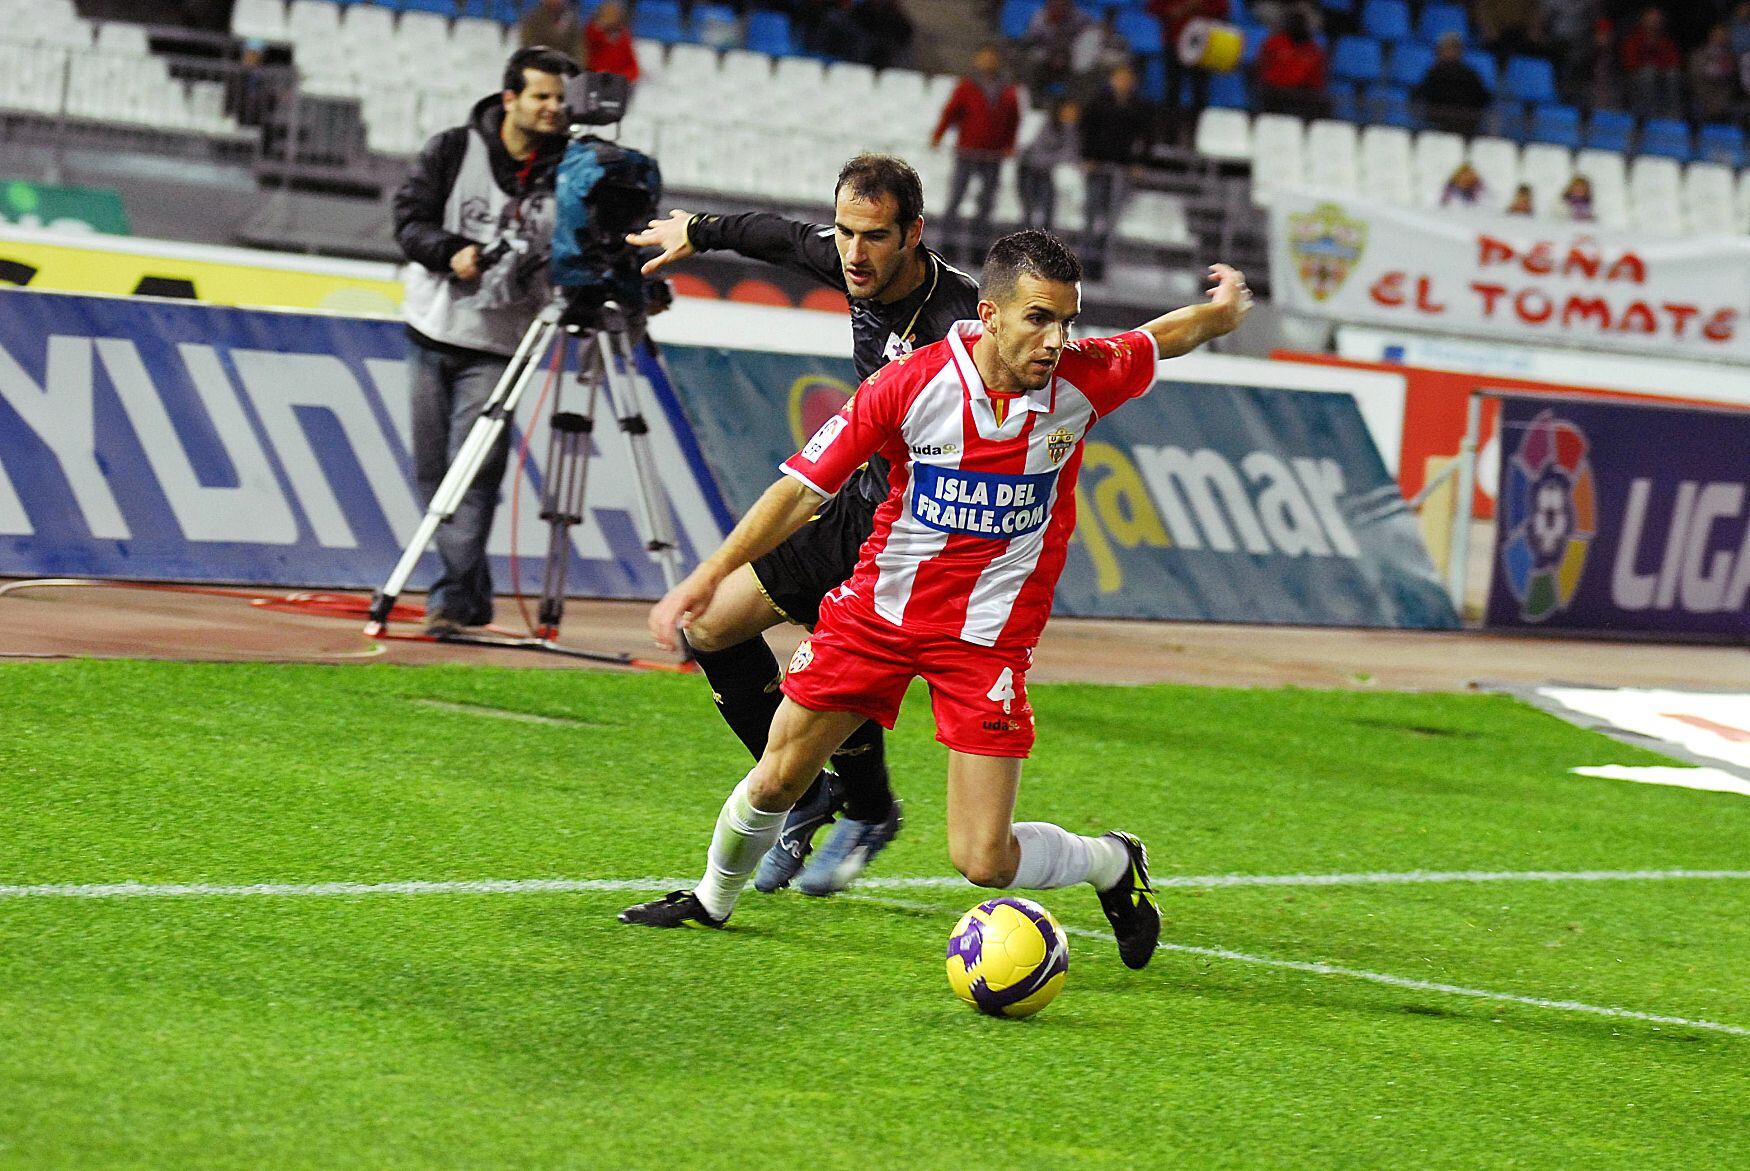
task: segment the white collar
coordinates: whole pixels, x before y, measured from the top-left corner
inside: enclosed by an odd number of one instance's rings
[[[963,384],[974,402],[983,402],[988,409],[990,395],[971,355],[971,348],[983,334],[982,322],[975,320],[963,320],[954,323],[947,336],[952,357]],[[1010,419],[1018,418],[1026,411],[1048,413],[1054,398],[1056,375],[1048,383],[1039,388],[1023,392],[1011,401]]]

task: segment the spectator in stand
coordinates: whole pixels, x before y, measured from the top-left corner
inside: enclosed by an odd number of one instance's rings
[[[1072,63],[1076,41],[1093,25],[1093,19],[1076,7],[1072,0],[1046,0],[1046,4],[1035,13],[1020,40],[1024,56],[1027,81],[1035,97],[1045,94],[1062,95],[1073,75]]]
[[[1688,66],[1688,81],[1691,111],[1695,119],[1702,122],[1727,122],[1735,115],[1740,96],[1738,58],[1732,53],[1730,28],[1721,22],[1712,27],[1705,43],[1692,52]]]
[[[1664,13],[1657,7],[1648,6],[1643,10],[1634,30],[1624,38],[1620,52],[1622,69],[1627,81],[1630,110],[1639,117],[1680,117],[1680,54],[1675,42],[1666,31]]]
[[[1589,110],[1619,110],[1623,108],[1625,87],[1615,42],[1614,25],[1609,19],[1601,18],[1594,24],[1590,42],[1582,53],[1576,57],[1573,80],[1580,105]]]
[[[1164,52],[1166,104],[1168,108],[1179,110],[1176,134],[1183,139],[1203,108],[1207,106],[1210,81],[1209,71],[1200,67],[1183,65],[1178,55],[1177,45],[1186,25],[1197,18],[1226,22],[1230,16],[1230,0],[1149,0],[1147,11],[1156,16],[1161,24]],[[1190,84],[1190,102],[1182,104],[1183,82],[1188,79]]]
[[[1457,32],[1448,32],[1439,39],[1436,61],[1413,90],[1413,98],[1422,105],[1424,118],[1432,128],[1474,137],[1490,101],[1490,93],[1481,75],[1464,60],[1463,38]]]
[[[225,109],[243,126],[268,126],[277,107],[282,86],[273,75],[277,72],[266,65],[267,43],[259,38],[249,38],[243,41],[236,70],[228,80],[225,98]]]
[[[1594,222],[1596,217],[1593,205],[1593,191],[1589,180],[1585,175],[1575,174],[1562,192],[1561,200],[1572,222]]]
[[[915,36],[915,26],[899,0],[863,0],[851,14],[865,34],[865,61],[876,69],[884,69],[905,58]]]
[[[1081,153],[1086,170],[1085,233],[1081,254],[1089,280],[1103,280],[1110,240],[1128,193],[1131,174],[1145,158],[1153,130],[1154,110],[1138,91],[1138,74],[1127,64],[1112,70],[1107,86],[1089,102],[1081,118]]]
[[[1326,90],[1327,58],[1324,50],[1313,37],[1310,19],[1302,7],[1287,10],[1282,19],[1282,27],[1264,40],[1255,66],[1256,104],[1261,111],[1292,114],[1307,118],[1327,117],[1332,106]]]
[[[1542,53],[1536,37],[1536,15],[1533,0],[1474,0],[1473,17],[1483,46],[1502,60],[1514,55]]]
[[[583,44],[583,28],[575,0],[539,0],[524,12],[518,24],[519,43],[521,47],[544,46],[556,49],[580,61],[586,56]]]
[[[1729,21],[1731,47],[1734,54],[1740,58],[1750,53],[1750,0],[1737,4]]]
[[[1468,161],[1460,164],[1449,178],[1441,196],[1440,205],[1458,204],[1468,206],[1477,206],[1486,195],[1486,187],[1480,175]]]
[[[1521,183],[1516,189],[1513,197],[1505,210],[1505,214],[1512,216],[1521,216],[1530,217],[1534,216],[1534,195],[1530,185]]]
[[[839,60],[862,61],[867,55],[867,39],[863,29],[854,18],[852,0],[796,0],[793,19],[802,46],[808,53]]]
[[[1577,105],[1584,105],[1582,89],[1578,79],[1579,66],[1587,52],[1593,26],[1599,14],[1600,0],[1538,0],[1537,32],[1544,47],[1557,70],[1558,86],[1564,101]]]
[[[961,247],[975,261],[989,244],[989,228],[1002,162],[1014,150],[1019,123],[1019,99],[1016,85],[1003,73],[1001,51],[993,44],[986,44],[975,55],[973,72],[961,78],[949,97],[931,137],[931,148],[937,148],[949,128],[957,128],[954,165],[943,213],[945,245]],[[974,179],[980,184],[971,222],[962,229],[958,210]]]
[[[639,68],[625,5],[619,0],[604,0],[584,28],[585,67],[592,71],[613,73],[623,76],[635,84],[639,77]]]
[[[1107,8],[1097,24],[1090,25],[1078,39],[1074,48],[1071,65],[1075,78],[1075,88],[1080,92],[1076,96],[1089,96],[1100,87],[1113,69],[1132,62],[1134,56],[1129,41],[1116,26],[1117,8]]]
[[[1040,129],[1032,142],[1022,149],[1017,161],[1017,190],[1022,209],[1022,227],[1052,231],[1055,209],[1054,173],[1057,167],[1078,165],[1081,159],[1080,120],[1080,105],[1072,99],[1062,99],[1054,107],[1050,118]]]

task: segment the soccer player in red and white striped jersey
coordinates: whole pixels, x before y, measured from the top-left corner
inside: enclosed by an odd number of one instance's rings
[[[1179,356],[1238,327],[1252,301],[1241,273],[1216,264],[1209,302],[1177,310],[1115,337],[1071,342],[1068,333],[1080,307],[1080,264],[1048,233],[1025,230],[997,241],[983,270],[978,321],[960,322],[946,339],[885,366],[780,469],[784,472],[714,554],[652,609],[649,626],[658,644],[672,650],[676,628],[704,610],[722,579],[793,532],[873,454],[890,461],[889,488],[852,578],[822,602],[818,626],[791,661],[765,755],[731,795],[720,815],[700,885],[621,912],[622,921],[650,926],[721,925],[795,801],[842,739],[867,718],[892,728],[908,683],[921,675],[929,685],[939,738],[948,748],[948,832],[951,861],[977,886],[1049,889],[1088,881],[1098,892],[1126,965],[1140,969],[1154,952],[1160,924],[1141,842],[1122,830],[1087,838],[1047,823],[1011,823],[1021,766],[1035,738],[1025,679],[1075,524],[1075,486],[1085,435],[1098,419],[1151,388],[1158,359]]]

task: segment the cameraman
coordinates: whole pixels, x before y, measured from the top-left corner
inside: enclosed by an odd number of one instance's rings
[[[403,309],[411,342],[413,456],[422,504],[427,506],[534,318],[551,298],[545,265],[553,229],[555,173],[566,144],[564,80],[578,71],[569,56],[539,45],[517,51],[508,61],[501,92],[476,103],[466,124],[440,133],[428,142],[393,202],[396,237],[408,261]],[[493,618],[493,591],[485,549],[507,460],[511,432],[505,427],[448,524],[440,526],[435,540],[444,568],[427,599],[427,634],[441,637],[465,626],[485,625]]]

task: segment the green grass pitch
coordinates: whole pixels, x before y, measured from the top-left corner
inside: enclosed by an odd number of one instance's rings
[[[1166,888],[1164,936],[1167,949],[1141,974],[1122,968],[1088,888],[1037,895],[1074,932],[1066,991],[1037,1019],[1012,1023],[977,1016],[950,995],[941,960],[950,926],[981,894],[967,886],[872,887],[831,901],[748,893],[727,932],[656,932],[617,925],[613,913],[657,888],[555,892],[69,898],[19,893],[30,884],[225,884],[555,879],[692,881],[720,800],[747,766],[695,679],[586,672],[54,662],[0,666],[0,1077],[0,1168],[1418,1168],[1721,1168],[1750,1166],[1750,1035],[1444,991],[1438,985],[1750,1028],[1750,881],[1723,879]],[[1750,866],[1750,802],[1731,796],[1575,777],[1572,766],[1659,761],[1501,697],[1038,685],[1039,740],[1018,813],[1086,832],[1120,825],[1148,840],[1158,877],[1440,871],[1733,869]],[[909,824],[871,876],[946,878],[943,763],[922,694],[913,693],[890,751]],[[1257,960],[1315,963],[1402,979],[1395,985]]]

